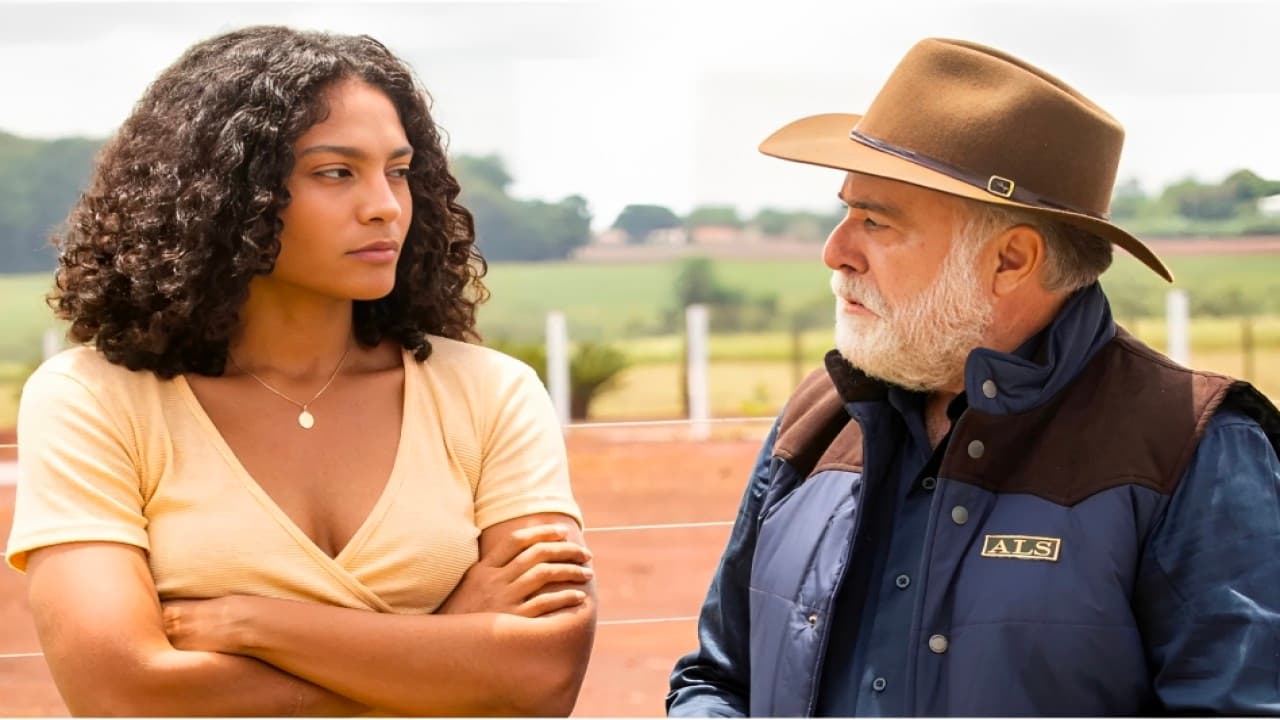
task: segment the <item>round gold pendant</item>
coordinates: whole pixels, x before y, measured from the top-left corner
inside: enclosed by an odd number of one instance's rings
[[[310,429],[314,426],[315,422],[314,416],[308,410],[303,410],[298,416],[297,420],[300,427],[304,429]]]

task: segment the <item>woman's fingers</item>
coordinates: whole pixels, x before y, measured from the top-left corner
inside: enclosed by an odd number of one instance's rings
[[[515,614],[533,618],[580,605],[586,601],[587,595],[584,591],[572,589],[565,589],[537,595],[527,600],[518,607]]]
[[[511,563],[515,558],[528,549],[540,543],[553,543],[563,541],[567,538],[567,531],[563,526],[554,524],[546,524],[527,527],[514,531],[498,545],[494,549],[488,556],[481,558],[481,562],[496,567],[502,567]]]
[[[441,612],[506,612],[541,615],[566,606],[583,602],[575,594],[583,591],[568,586],[582,585],[591,581],[594,574],[587,566],[592,557],[591,552],[578,542],[569,541],[570,529],[561,524],[547,523],[516,529],[493,546],[466,574],[460,584],[441,607]],[[540,600],[532,606],[525,604],[543,595],[550,596],[551,600]]]
[[[576,543],[567,541],[540,542],[528,547],[519,553],[507,566],[512,578],[519,577],[538,564],[553,563],[567,563],[579,565],[584,565],[591,561],[592,555],[588,549]]]
[[[571,563],[540,563],[525,571],[511,583],[510,590],[514,597],[522,601],[538,593],[548,586],[559,584],[569,584],[580,585],[590,582],[594,577],[594,572],[591,568]]]

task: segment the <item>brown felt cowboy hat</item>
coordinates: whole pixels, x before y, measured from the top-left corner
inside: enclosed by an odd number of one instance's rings
[[[1079,227],[1120,246],[1171,283],[1173,276],[1159,258],[1137,238],[1109,222],[1108,211],[1123,140],[1123,128],[1108,113],[1055,77],[1003,52],[963,40],[925,39],[910,49],[864,114],[825,114],[802,118],[776,131],[759,146],[764,154],[795,161],[878,176],[992,204],[1024,208]]]

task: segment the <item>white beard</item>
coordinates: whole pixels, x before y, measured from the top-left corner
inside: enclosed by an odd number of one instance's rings
[[[957,238],[934,281],[925,292],[891,308],[876,288],[861,276],[832,273],[831,287],[836,296],[836,348],[851,364],[869,376],[912,390],[928,392],[963,385],[965,363],[970,352],[981,345],[992,320],[992,304],[972,275],[983,244]],[[855,300],[874,312],[878,317],[850,315],[841,309],[841,296]]]

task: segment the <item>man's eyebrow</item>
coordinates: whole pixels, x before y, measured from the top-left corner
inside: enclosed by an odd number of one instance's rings
[[[848,198],[842,193],[837,193],[837,198],[848,207],[873,212],[891,217],[899,217],[902,213],[896,208],[872,201],[868,200],[852,200]]]
[[[355,159],[366,159],[369,155],[359,148],[347,146],[333,145],[315,145],[307,148],[299,153],[299,157],[317,153],[332,153]],[[413,148],[406,145],[394,150],[388,155],[388,159],[396,159],[413,154]]]

